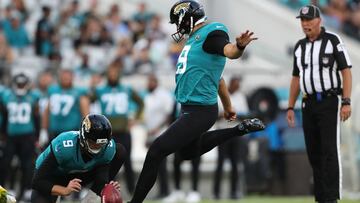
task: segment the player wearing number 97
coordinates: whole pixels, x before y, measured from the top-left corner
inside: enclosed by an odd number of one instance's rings
[[[41,203],[56,202],[57,196],[67,196],[74,192],[79,192],[83,186],[90,185],[90,189],[100,197],[101,191],[106,184],[113,184],[118,190],[120,186],[119,183],[113,180],[120,169],[126,156],[125,148],[119,143],[116,144],[112,138],[112,128],[110,123],[105,116],[97,114],[91,114],[86,116],[83,120],[79,131],[70,131],[62,133],[52,140],[50,144],[39,156],[36,161],[36,167],[33,178],[31,203]]]
[[[233,137],[240,136],[250,132],[264,129],[263,123],[257,119],[251,119],[242,121],[236,127],[212,131],[207,131],[215,122],[218,116],[218,111],[217,96],[220,96],[224,109],[224,117],[231,121],[236,120],[236,113],[233,109],[225,83],[221,76],[224,69],[226,58],[235,59],[239,58],[248,44],[257,38],[252,37],[253,33],[248,31],[238,36],[235,43],[230,43],[228,33],[226,26],[220,23],[207,23],[204,9],[198,2],[191,0],[183,0],[174,4],[170,11],[170,23],[177,25],[177,32],[171,36],[178,42],[182,40],[184,35],[189,35],[178,61],[177,66],[175,95],[176,99],[181,105],[181,114],[173,124],[153,142],[148,151],[131,203],[139,203],[143,201],[155,182],[159,166],[162,160],[168,155],[175,152],[179,152],[181,159],[194,159]]]
[[[89,100],[87,96],[87,90],[85,89],[73,86],[73,71],[66,69],[61,69],[59,72],[59,84],[53,85],[48,88],[48,94],[49,98],[48,105],[45,109],[43,114],[42,121],[42,128],[40,132],[40,136],[39,141],[40,146],[46,146],[47,142],[51,140],[62,132],[67,131],[77,130],[78,126],[77,124],[81,122],[81,118],[89,113]]]
[[[39,127],[39,114],[38,101],[39,95],[34,91],[30,89],[31,85],[30,80],[25,74],[21,73],[14,76],[12,85],[10,89],[5,90],[2,95],[1,101],[2,111],[4,120],[3,127],[0,128],[5,131],[5,147],[4,154],[0,160],[0,185],[4,185],[5,180],[8,178],[11,162],[15,154],[20,158],[21,173],[20,191],[17,195],[17,199],[20,201],[25,191],[30,189],[33,165],[33,161],[35,156],[35,144]]]

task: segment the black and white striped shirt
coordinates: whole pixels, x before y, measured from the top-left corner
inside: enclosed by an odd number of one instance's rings
[[[307,38],[299,40],[295,46],[294,53],[293,76],[300,76],[300,85],[301,91],[305,94],[311,94],[323,92],[332,89],[338,89],[342,88],[342,78],[340,74],[340,70],[352,67],[348,53],[342,41],[338,35],[334,33],[326,31],[325,28],[321,28],[321,33],[317,39],[312,42]]]

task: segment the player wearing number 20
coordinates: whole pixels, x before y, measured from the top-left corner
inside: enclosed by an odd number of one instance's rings
[[[14,76],[12,87],[3,92],[1,100],[4,123],[2,129],[6,135],[6,141],[4,155],[0,161],[0,185],[4,185],[5,180],[9,174],[10,164],[12,159],[15,154],[19,157],[22,175],[20,187],[20,192],[16,197],[20,200],[25,190],[30,188],[33,164],[33,160],[35,155],[35,145],[38,129],[39,129],[38,96],[35,91],[30,90],[30,80],[25,74],[21,73]]]
[[[112,138],[112,128],[110,123],[105,116],[97,114],[91,114],[85,116],[82,122],[79,131],[70,131],[62,133],[52,140],[50,144],[39,156],[36,161],[36,168],[34,174],[32,186],[32,193],[31,202],[36,203],[47,203],[56,202],[57,196],[67,196],[74,192],[79,192],[83,186],[90,185],[90,189],[95,193],[100,196],[105,184],[112,184],[118,191],[120,187],[119,183],[113,180],[123,164],[126,153],[125,148],[119,143],[116,144]]]

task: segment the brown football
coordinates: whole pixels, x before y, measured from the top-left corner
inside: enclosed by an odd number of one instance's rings
[[[123,202],[122,197],[120,191],[117,190],[114,186],[110,184],[106,184],[102,190],[101,195],[101,202],[104,203],[121,203]]]

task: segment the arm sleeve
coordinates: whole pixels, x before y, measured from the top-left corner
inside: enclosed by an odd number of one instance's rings
[[[342,70],[346,68],[351,68],[352,66],[349,55],[344,44],[341,39],[337,36],[336,35],[333,39],[334,52],[334,56],[338,67],[338,69]]]
[[[230,43],[228,34],[224,31],[220,30],[216,30],[209,33],[204,43],[203,44],[203,50],[208,53],[211,54],[217,54],[222,56],[226,56],[224,54],[224,47],[229,43]]]
[[[33,179],[32,184],[32,188],[44,194],[51,194],[52,186],[53,188],[54,184],[51,180],[53,170],[58,167],[58,164],[54,154],[50,146],[51,150],[49,154],[45,159],[37,170],[35,170]]]

